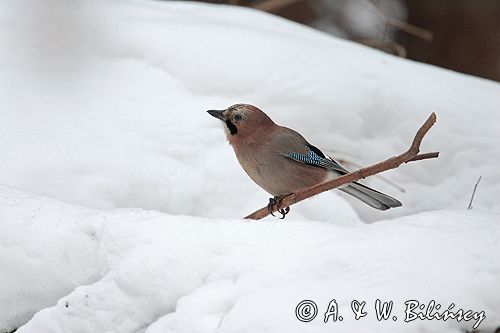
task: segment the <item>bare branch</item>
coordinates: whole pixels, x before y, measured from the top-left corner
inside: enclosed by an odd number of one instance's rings
[[[433,34],[431,31],[424,29],[418,27],[402,21],[392,18],[388,17],[390,18],[386,18],[386,24],[393,27],[397,28],[409,34],[413,35],[422,39],[428,42],[432,41],[433,39]]]
[[[361,179],[398,167],[402,164],[411,161],[415,161],[437,157],[438,153],[428,153],[419,155],[421,142],[426,134],[436,121],[436,116],[433,112],[417,132],[409,149],[400,155],[389,158],[384,161],[341,176],[327,182],[321,183],[301,191],[285,196],[281,201],[281,207],[287,207],[318,194]],[[269,213],[267,206],[266,206],[245,217],[247,219],[253,219],[255,220],[265,218]],[[279,207],[274,205],[272,209],[273,212],[277,211]]]
[[[426,159],[435,158],[439,157],[439,152],[429,152],[431,153],[427,153],[419,154],[404,163],[406,163],[421,160]]]
[[[363,0],[363,3],[372,9],[384,24],[379,39],[371,40],[361,40],[359,42],[365,45],[395,54],[406,59],[407,52],[403,45],[388,40],[389,36],[389,31],[388,27],[394,28],[400,30],[429,42],[433,40],[433,34],[430,30],[423,29],[403,21],[390,17],[381,9],[379,5],[372,0]]]
[[[268,12],[275,12],[281,9],[289,6],[293,4],[304,0],[266,0],[255,4],[253,4],[250,6],[256,9]]]
[[[386,26],[390,26],[398,29],[427,41],[432,41],[433,37],[433,33],[429,30],[423,29],[403,21],[387,16],[385,12],[375,3],[371,0],[364,0],[365,5],[371,7],[383,22]],[[387,36],[387,31],[384,31],[384,40]]]
[[[482,177],[483,176],[480,176],[477,181],[474,187],[473,191],[468,208],[468,210],[471,210],[473,206],[472,205],[475,194],[479,183]]]
[[[392,53],[395,54],[400,57],[405,58],[407,57],[407,52],[405,48],[401,45],[395,42],[379,40],[354,40],[356,41],[370,47],[378,49],[383,51],[387,51]]]
[[[373,176],[377,178],[391,186],[397,190],[403,193],[406,191],[403,187],[391,180],[385,177],[380,174],[377,174]],[[363,166],[361,165],[348,160],[336,158],[338,159],[335,160],[348,169],[352,169],[354,167],[358,168],[362,168]],[[352,166],[351,168],[348,166]]]

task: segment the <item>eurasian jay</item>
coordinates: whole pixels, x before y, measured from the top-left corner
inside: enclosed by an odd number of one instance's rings
[[[334,160],[322,153],[319,149],[312,145],[299,133],[291,129],[277,125],[265,113],[255,106],[244,104],[236,104],[224,110],[208,110],[209,114],[225,123],[225,130],[227,139],[234,149],[237,159],[244,170],[254,182],[275,197],[270,199],[269,210],[273,204],[277,204],[283,217],[289,212],[289,208],[282,209],[280,206],[281,198],[288,194],[297,192],[347,173],[349,172]],[[403,205],[398,200],[359,183],[354,182],[338,189],[351,195],[376,209],[385,210]]]

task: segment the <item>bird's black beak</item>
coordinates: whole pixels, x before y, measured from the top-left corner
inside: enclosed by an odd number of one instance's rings
[[[223,112],[226,110],[208,110],[207,112],[212,116],[221,120],[225,122],[226,120],[226,118],[223,114]]]

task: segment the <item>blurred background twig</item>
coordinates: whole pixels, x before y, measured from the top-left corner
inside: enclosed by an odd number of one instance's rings
[[[473,75],[500,81],[500,0],[456,0],[452,1],[416,0],[197,0],[206,2],[250,7],[272,13],[309,26],[336,36],[357,42],[395,55]]]

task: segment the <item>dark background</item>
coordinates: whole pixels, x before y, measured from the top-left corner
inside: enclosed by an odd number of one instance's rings
[[[397,55],[418,61],[493,80],[500,81],[500,0],[211,0],[202,1],[204,2],[229,4],[257,8],[293,20],[340,37],[351,40]]]

